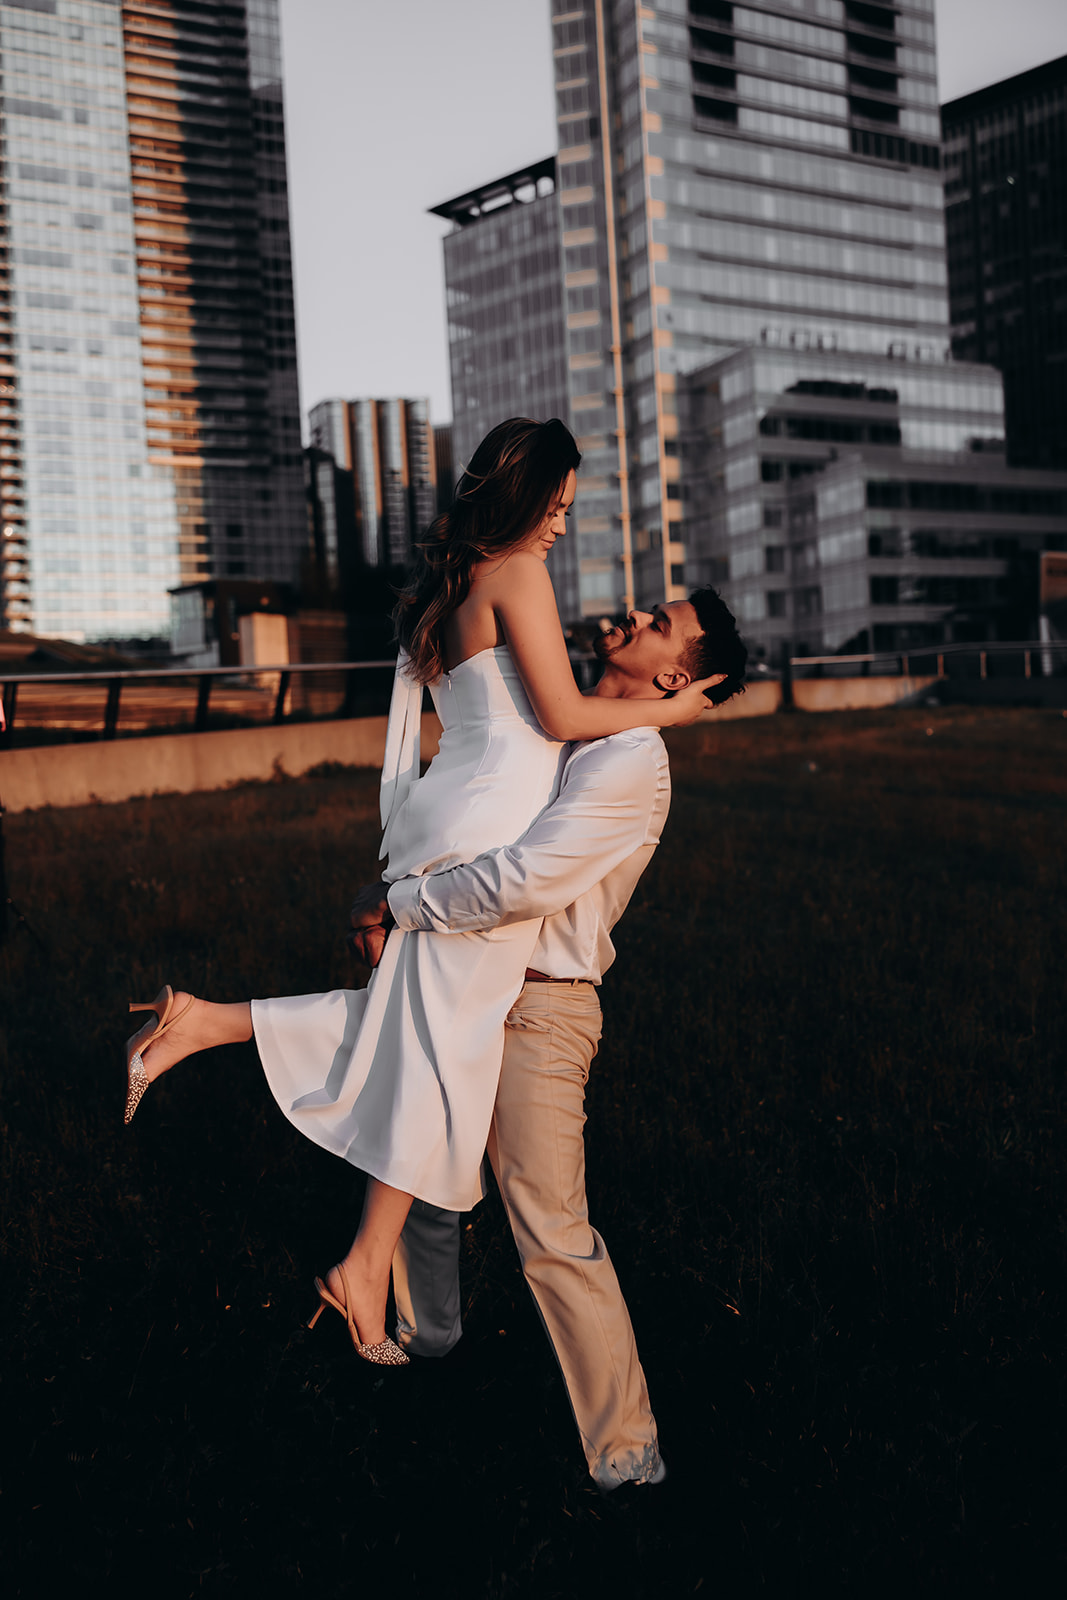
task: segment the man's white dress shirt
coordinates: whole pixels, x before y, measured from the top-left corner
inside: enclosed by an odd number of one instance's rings
[[[627,1482],[658,1482],[663,1473],[656,1428],[629,1314],[604,1241],[589,1222],[584,1175],[584,1088],[600,1031],[600,1008],[592,988],[525,984],[508,1018],[489,1152],[527,1279],[563,1374],[591,1476],[607,1491]],[[511,922],[545,919],[530,965],[545,975],[598,982],[616,956],[610,935],[659,841],[670,802],[667,753],[657,731],[646,727],[573,747],[557,797],[518,842],[448,871],[394,882],[387,895],[399,928],[406,930],[480,930]],[[400,1341],[419,1355],[444,1355],[461,1335],[457,1216],[415,1203],[392,1265]]]
[[[530,965],[553,978],[587,979],[597,984],[616,956],[610,933],[625,908],[660,839],[671,797],[667,753],[657,729],[639,728],[575,746],[566,764],[559,795],[517,843],[491,852],[466,865],[429,876],[402,879],[389,886],[388,903],[399,928],[408,931],[471,931],[543,917],[543,928]]]

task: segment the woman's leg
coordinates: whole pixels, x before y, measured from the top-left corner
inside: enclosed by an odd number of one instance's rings
[[[171,1013],[179,1018],[165,1035],[154,1045],[151,1041],[151,1027],[140,1054],[150,1083],[190,1054],[221,1045],[249,1041],[253,1035],[250,1002],[219,1004],[197,998],[181,1015],[191,998],[186,992],[175,991]]]
[[[392,1258],[412,1202],[412,1195],[369,1177],[360,1225],[350,1250],[339,1265],[344,1267],[345,1280],[336,1266],[327,1274],[326,1285],[337,1299],[346,1304],[345,1278],[351,1291],[351,1309],[362,1344],[374,1345],[386,1339],[385,1321],[387,1296]]]
[[[353,1302],[351,1307],[362,1343],[372,1345],[384,1341],[386,1306],[392,1258],[412,1202],[412,1195],[369,1177],[359,1230],[343,1263]],[[250,1002],[219,1004],[196,998],[170,1030],[153,1046],[148,1038],[140,1052],[150,1082],[193,1053],[230,1043],[245,1042],[253,1037]],[[338,1300],[346,1304],[345,1285],[336,1266],[327,1276],[327,1285]],[[176,991],[171,1011],[179,1015],[190,999],[186,992]]]

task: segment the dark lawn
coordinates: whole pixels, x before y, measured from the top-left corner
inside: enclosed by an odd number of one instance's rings
[[[619,932],[620,957],[605,986],[606,1035],[589,1090],[589,1182],[593,1220],[606,1236],[629,1299],[672,1479],[626,1506],[587,1492],[572,1420],[495,1197],[470,1217],[465,1239],[466,1339],[450,1359],[380,1376],[353,1358],[337,1317],[307,1335],[311,1277],[344,1250],[359,1212],[359,1175],[298,1138],[268,1098],[251,1047],[199,1058],[152,1090],[129,1133],[122,1129],[124,999],[150,997],[164,978],[220,1000],[359,983],[340,938],[351,888],[376,874],[376,775],[350,772],[233,791],[7,819],[10,892],[50,951],[15,929],[1,954],[4,1283],[4,1568],[21,1596],[83,1588],[153,1594],[560,1596],[743,1593],[1032,1591],[1039,1567],[1062,1560],[1064,1396],[1064,954],[1067,949],[1067,720],[1057,712],[954,710],[773,718],[674,734],[675,803],[665,842]]]

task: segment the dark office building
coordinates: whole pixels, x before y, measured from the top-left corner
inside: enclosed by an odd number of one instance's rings
[[[331,454],[312,445],[304,451],[309,540],[303,584],[320,603],[343,596],[351,584],[355,568],[361,564],[358,542],[353,476],[352,471],[338,465]]]
[[[1067,55],[1056,60],[952,102],[942,107],[949,284],[953,351],[959,359],[994,364],[1004,374],[1008,459],[1018,465],[1067,468]]]
[[[453,430],[451,424],[434,425],[433,432],[435,465],[437,484],[437,508],[439,512],[446,510],[451,503],[455,487],[455,475],[453,449]]]

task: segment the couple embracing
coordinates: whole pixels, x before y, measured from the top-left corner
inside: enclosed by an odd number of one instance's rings
[[[580,453],[564,424],[513,419],[492,430],[470,459],[451,508],[430,528],[395,613],[400,644],[382,779],[383,881],[359,891],[351,916],[353,947],[374,969],[367,989],[218,1005],[166,987],[145,1009],[156,1013],[127,1044],[127,1123],[152,1081],[194,1051],[254,1037],[271,1091],[288,1120],[309,1138],[367,1173],[361,1225],[347,1255],[315,1283],[320,1307],[339,1311],[359,1356],[384,1366],[447,1353],[460,1336],[458,1273],[459,1214],[482,1198],[483,1154],[493,1167],[527,1279],[562,1371],[590,1472],[601,1488],[660,1481],[665,1471],[628,1314],[604,1242],[588,1222],[584,1175],[584,1088],[601,1029],[597,987],[614,954],[610,936],[658,842],[671,796],[667,757],[658,729],[694,722],[707,702],[720,703],[741,688],[746,653],[728,609],[711,589],[630,617],[597,641],[604,671],[594,696],[582,696],[574,682],[545,561],[573,505]],[[418,739],[423,687],[429,686],[442,727],[439,751],[420,779]],[[396,1343],[384,1329],[391,1275],[398,1314]]]

